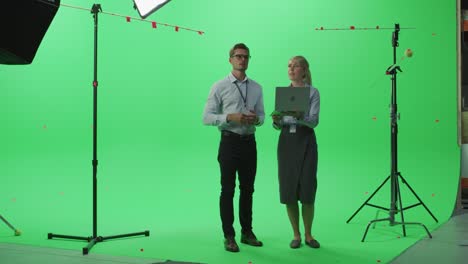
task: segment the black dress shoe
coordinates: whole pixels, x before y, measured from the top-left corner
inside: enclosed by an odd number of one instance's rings
[[[317,240],[313,239],[308,241],[306,239],[305,244],[306,244],[312,248],[320,248],[320,244]]]
[[[241,243],[247,244],[252,246],[259,247],[263,246],[263,243],[257,239],[255,235],[252,233],[248,234],[242,234],[241,239]]]
[[[290,244],[290,248],[295,249],[300,248],[301,244],[301,240],[300,239],[298,240],[295,239],[291,241]]]
[[[224,240],[224,246],[226,251],[233,252],[239,252],[239,248],[234,238],[235,237],[229,237]]]

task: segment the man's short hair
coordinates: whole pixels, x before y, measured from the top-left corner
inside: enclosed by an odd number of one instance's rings
[[[243,43],[238,43],[234,45],[229,52],[229,56],[232,57],[234,55],[235,51],[235,50],[240,49],[247,50],[248,54],[250,54],[249,48]]]

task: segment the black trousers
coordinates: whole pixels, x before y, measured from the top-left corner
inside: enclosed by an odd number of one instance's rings
[[[220,166],[221,178],[220,212],[224,237],[235,237],[235,231],[233,227],[234,219],[234,209],[233,200],[236,184],[236,172],[238,176],[240,193],[239,202],[239,215],[240,223],[242,228],[241,233],[246,234],[252,233],[252,208],[254,188],[254,184],[257,166],[257,154],[256,143],[254,135],[242,136],[226,131],[222,131],[218,155],[218,161]]]

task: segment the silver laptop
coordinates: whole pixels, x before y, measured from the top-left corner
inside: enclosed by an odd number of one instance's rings
[[[301,112],[305,113],[305,112],[309,111],[309,104],[310,88],[306,87],[276,87],[275,104],[275,112],[286,112],[290,111]]]

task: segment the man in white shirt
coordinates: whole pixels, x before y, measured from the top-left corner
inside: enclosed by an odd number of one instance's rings
[[[264,110],[262,88],[258,83],[247,77],[246,72],[250,58],[249,48],[244,44],[239,42],[229,52],[229,61],[232,66],[232,71],[227,77],[217,82],[212,87],[205,108],[203,116],[203,124],[217,126],[221,133],[221,138],[218,155],[218,161],[220,166],[221,178],[220,212],[224,237],[224,246],[227,251],[238,252],[239,248],[235,239],[235,231],[233,227],[234,217],[233,200],[236,182],[236,173],[238,176],[240,188],[239,213],[241,228],[241,242],[253,246],[263,246],[262,242],[258,240],[252,230],[252,205],[257,163],[257,154],[255,136],[256,127],[263,124],[265,115]]]

